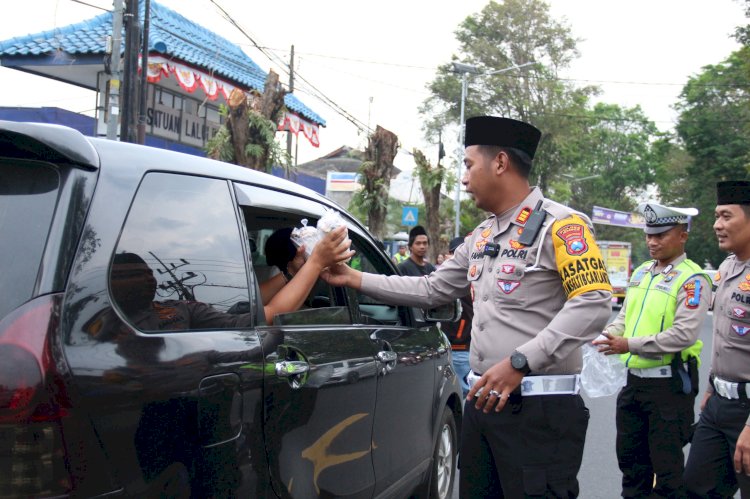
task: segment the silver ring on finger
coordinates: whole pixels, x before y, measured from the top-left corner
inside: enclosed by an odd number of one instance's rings
[[[489,392],[490,396],[494,396],[499,399],[501,399],[503,398],[501,393],[495,390],[490,390]]]

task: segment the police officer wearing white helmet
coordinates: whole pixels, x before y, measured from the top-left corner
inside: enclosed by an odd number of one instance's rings
[[[750,336],[750,237],[750,180],[731,180],[717,183],[717,202],[714,227],[720,249],[731,253],[720,266],[715,278],[716,289],[713,312],[713,349],[711,357],[710,382],[701,405],[701,415],[693,438],[685,471],[685,478],[689,497],[733,497],[739,487],[743,498],[750,497]]]
[[[331,285],[347,285],[389,303],[430,308],[466,295],[473,287],[474,311],[470,357],[472,386],[466,399],[460,449],[460,496],[466,498],[577,497],[578,479],[589,414],[578,392],[581,363],[580,345],[593,339],[605,325],[611,311],[611,289],[603,260],[592,232],[591,222],[585,215],[545,198],[539,188],[529,186],[529,175],[541,132],[530,124],[507,118],[484,116],[467,119],[465,137],[465,172],[462,181],[478,208],[491,213],[441,267],[427,277],[384,276],[362,273],[345,266],[334,266],[325,278]]]
[[[698,392],[698,365],[702,344],[698,337],[710,303],[711,280],[697,264],[687,258],[685,251],[691,220],[699,211],[693,208],[668,207],[652,202],[640,204],[636,210],[644,215],[647,246],[652,259],[639,266],[631,276],[623,306],[615,320],[603,330],[606,339],[593,341],[605,355],[617,354],[628,369],[627,383],[618,396],[616,414],[616,452],[622,475],[622,498],[660,497],[677,499],[687,497],[683,480],[684,446],[688,441],[694,418],[694,399]]]

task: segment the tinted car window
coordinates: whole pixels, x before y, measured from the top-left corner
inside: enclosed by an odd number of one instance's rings
[[[353,299],[356,303],[360,313],[360,319],[365,323],[395,325],[407,325],[409,321],[405,307],[398,307],[382,303],[376,299],[360,292],[350,290]],[[360,240],[359,236],[350,231],[350,237],[352,241],[352,248],[357,253],[350,263],[353,268],[369,273],[389,275],[393,273],[386,264],[384,255],[382,256],[369,245]]]
[[[60,181],[58,172],[50,166],[38,163],[17,162],[9,163],[0,161],[0,268],[4,270],[0,274],[0,318],[32,297],[33,290],[55,208]]]
[[[126,220],[113,261],[110,277],[110,288],[115,302],[135,327],[145,331],[200,329],[218,329],[249,325],[249,314],[227,314],[228,310],[237,303],[249,301],[247,276],[240,233],[234,206],[227,183],[221,180],[170,174],[152,173],[144,178]]]

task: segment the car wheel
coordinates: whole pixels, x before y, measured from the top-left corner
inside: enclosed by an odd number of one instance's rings
[[[429,497],[432,499],[446,499],[450,497],[452,492],[455,476],[457,453],[458,452],[457,445],[458,440],[455,420],[452,411],[446,406],[442,416],[434,451],[433,458]]]

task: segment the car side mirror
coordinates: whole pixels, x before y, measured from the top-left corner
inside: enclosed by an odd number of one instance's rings
[[[446,304],[425,311],[425,322],[456,322],[459,318],[461,314],[461,309],[460,300],[456,299]]]

